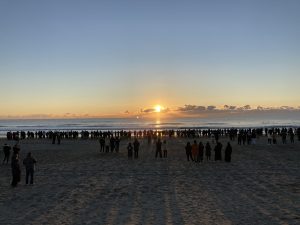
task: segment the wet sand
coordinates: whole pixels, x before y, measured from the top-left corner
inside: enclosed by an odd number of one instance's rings
[[[201,163],[187,162],[184,147],[187,139],[174,138],[168,141],[169,157],[165,159],[154,159],[155,152],[154,145],[148,145],[146,141],[141,141],[140,159],[134,160],[128,160],[126,150],[127,140],[121,140],[120,153],[100,153],[97,140],[62,140],[62,145],[52,145],[50,140],[21,140],[21,160],[30,150],[37,161],[34,186],[25,185],[25,169],[22,165],[22,176],[21,183],[15,188],[10,188],[11,176],[10,165],[0,165],[0,224],[157,224],[290,224],[300,224],[300,141],[290,144],[267,145],[267,140],[263,138],[259,139],[256,145],[242,146],[233,143],[232,163],[208,161]],[[224,158],[224,147],[227,140],[221,139]],[[7,141],[0,139],[1,146]],[[201,138],[201,141],[205,142],[209,139]],[[0,155],[2,163],[3,151]]]

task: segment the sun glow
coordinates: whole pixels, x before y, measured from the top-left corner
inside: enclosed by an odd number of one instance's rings
[[[162,107],[160,105],[156,105],[155,108],[155,112],[159,113],[160,111],[161,113]]]

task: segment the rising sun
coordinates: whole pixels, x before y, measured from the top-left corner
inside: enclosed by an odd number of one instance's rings
[[[155,112],[161,112],[162,107],[160,105],[156,105],[155,108]]]

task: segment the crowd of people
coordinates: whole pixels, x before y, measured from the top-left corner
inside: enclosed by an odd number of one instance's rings
[[[20,154],[20,148],[19,144],[15,144],[12,149],[8,144],[5,143],[3,147],[4,157],[2,165],[3,164],[8,164],[11,152],[11,148],[13,152],[11,159],[11,163],[12,179],[11,185],[12,187],[16,187],[21,180],[21,175]],[[23,161],[23,165],[25,166],[26,176],[25,181],[26,179],[26,184],[28,184],[30,178],[30,184],[33,184],[34,178],[34,172],[35,164],[38,162],[32,157],[31,152],[29,152],[26,157]]]
[[[20,146],[18,145],[19,139],[31,138],[44,139],[51,139],[53,144],[60,144],[62,139],[75,139],[79,138],[86,139],[92,138],[93,139],[97,138],[100,145],[100,152],[107,153],[119,152],[121,139],[129,143],[126,146],[128,159],[139,159],[140,143],[140,139],[147,140],[148,144],[155,143],[155,158],[168,158],[168,153],[167,140],[177,137],[191,139],[195,139],[192,143],[188,141],[185,146],[185,152],[187,160],[200,163],[205,160],[210,161],[212,157],[212,153],[214,153],[214,160],[217,161],[224,159],[225,162],[231,162],[232,148],[230,142],[237,140],[237,145],[256,144],[257,139],[263,136],[267,136],[267,142],[269,145],[278,143],[277,139],[281,139],[282,144],[293,143],[296,135],[300,142],[300,128],[278,128],[240,129],[233,128],[229,129],[192,129],[170,130],[157,130],[123,131],[84,131],[80,132],[76,131],[59,132],[59,131],[15,132],[7,132],[7,140],[17,140],[17,144],[12,147],[7,144],[3,145],[4,158],[2,164],[8,164],[11,159],[12,179],[11,185],[14,187],[20,182],[21,175],[20,156]],[[23,161],[26,171],[26,184],[33,184],[34,168],[37,161],[32,156],[30,152]],[[221,137],[228,140],[223,156],[223,146],[220,140]],[[205,143],[195,140],[204,136]],[[11,149],[13,153],[11,157]]]
[[[300,141],[300,128],[289,128],[283,127],[281,128],[235,128],[213,129],[181,129],[173,130],[175,129],[152,130],[111,130],[105,131],[101,130],[91,131],[84,130],[80,131],[34,131],[36,132],[28,131],[15,131],[13,132],[9,131],[6,136],[8,140],[31,139],[74,139],[79,139],[77,138],[86,139],[94,139],[115,137],[132,139],[130,138],[147,138],[149,139],[167,137],[173,137],[192,138],[207,137],[215,139],[217,142],[220,137],[229,137],[230,141],[234,141],[237,137],[240,143],[250,143],[252,140],[264,135],[265,136],[270,135],[274,136],[289,137],[293,140],[296,135]]]
[[[209,161],[211,160],[212,148],[209,142],[206,143],[204,147],[203,143],[200,141],[198,145],[196,140],[195,139],[192,145],[189,141],[186,145],[185,148],[186,153],[187,161],[202,162],[203,162],[204,158],[204,154],[205,154],[206,160]],[[215,148],[214,146],[215,157],[215,161],[222,161],[222,146],[221,142],[217,142]],[[231,162],[232,147],[230,143],[231,142],[228,142],[225,151],[225,157],[224,157],[226,162]]]

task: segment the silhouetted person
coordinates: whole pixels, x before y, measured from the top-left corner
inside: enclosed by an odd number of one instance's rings
[[[242,143],[242,135],[240,134],[238,134],[238,145],[241,145]]]
[[[55,144],[56,138],[56,134],[54,132],[52,135],[52,144]]]
[[[100,146],[100,152],[105,152],[105,140],[102,136],[99,140]]]
[[[57,135],[57,144],[60,145],[61,143],[61,134],[59,132]]]
[[[244,146],[245,145],[247,137],[248,136],[244,133],[242,136],[242,140]]]
[[[227,162],[231,162],[232,147],[231,146],[229,142],[228,143],[225,150],[225,161]]]
[[[192,161],[192,147],[190,143],[191,142],[187,142],[187,144],[185,148],[186,151],[187,161],[190,161],[190,157]]]
[[[133,148],[131,142],[130,142],[127,147],[128,155],[128,159],[132,159],[133,153]]]
[[[109,149],[110,147],[109,146],[110,140],[108,137],[107,140],[105,142],[106,145],[105,148],[106,153],[109,153]]]
[[[30,184],[33,184],[34,169],[36,162],[36,160],[31,156],[31,152],[30,151],[27,155],[27,156],[23,161],[24,166],[25,164],[26,172],[26,184],[28,184],[29,176],[30,178]]]
[[[105,150],[106,148],[105,152],[108,153],[109,153],[109,145],[106,145]]]
[[[288,143],[286,142],[287,136],[287,135],[284,131],[282,134],[282,143],[284,144]]]
[[[211,159],[211,147],[209,143],[208,141],[205,147],[205,154],[208,161]]]
[[[270,133],[268,133],[267,136],[268,143],[269,145],[272,144],[272,137]]]
[[[218,142],[214,149],[215,153],[215,161],[222,160],[222,144],[219,142]]]
[[[21,171],[19,161],[19,154],[18,154],[14,152],[11,159],[12,176],[13,177],[11,185],[13,186],[11,187],[16,187],[17,185],[20,181],[21,175]]]
[[[294,133],[292,131],[290,134],[290,142],[293,143],[294,143]]]
[[[159,153],[160,157],[161,159],[162,157],[162,143],[160,139],[161,138],[159,138],[156,143],[156,152],[155,157],[156,159]]]
[[[198,146],[196,140],[194,140],[194,142],[192,146],[192,160],[196,162],[197,162],[198,154]]]
[[[8,164],[9,159],[10,155],[11,147],[5,143],[3,147],[4,156],[3,163],[4,164],[6,160],[6,164]]]
[[[275,133],[274,132],[272,137],[273,139],[273,144],[277,144],[277,141]]]
[[[19,155],[20,151],[20,146],[17,144],[16,143],[13,147],[13,151],[14,153]]]
[[[138,156],[140,144],[136,138],[133,144],[134,146],[134,158],[138,158]]]
[[[120,141],[119,137],[116,137],[115,142],[115,150],[118,154],[119,151]]]
[[[202,162],[203,161],[204,151],[204,144],[203,146],[202,142],[199,143],[198,156],[198,162]]]
[[[166,158],[167,158],[168,152],[167,147],[167,143],[165,139],[163,142],[163,157]]]
[[[110,139],[110,149],[112,153],[115,149],[115,139],[116,138],[112,137]]]

